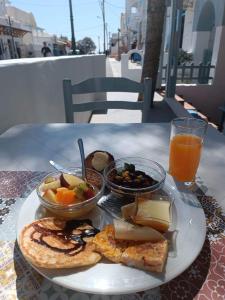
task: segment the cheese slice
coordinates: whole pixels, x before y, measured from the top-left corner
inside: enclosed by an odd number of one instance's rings
[[[127,222],[120,220],[114,220],[115,238],[115,239],[124,240],[145,241],[157,242],[163,240],[165,240],[164,236],[159,232],[153,228],[140,226],[131,224]]]
[[[170,203],[169,201],[161,200],[151,200],[139,198],[138,201],[138,205],[136,215],[132,217],[134,223],[142,225],[149,226],[161,232],[165,232],[168,230],[170,223]]]
[[[130,219],[135,215],[136,215],[137,209],[137,203],[135,202],[128,204],[121,207],[121,210],[122,216],[125,220],[129,220]]]

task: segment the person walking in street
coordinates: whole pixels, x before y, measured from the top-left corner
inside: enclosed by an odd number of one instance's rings
[[[51,49],[47,46],[46,42],[43,42],[43,46],[41,50],[42,55],[45,57],[51,56]]]

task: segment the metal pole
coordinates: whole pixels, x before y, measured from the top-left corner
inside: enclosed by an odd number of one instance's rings
[[[156,87],[158,89],[160,89],[162,84],[162,74],[163,70],[164,54],[165,41],[166,25],[167,13],[167,9],[166,7],[164,19],[164,23],[162,37],[161,48],[160,52],[160,56],[158,72]]]
[[[111,32],[108,32],[108,44],[110,49],[110,41],[111,37],[110,39]]]
[[[99,53],[100,55],[100,36],[98,36],[98,43]]]
[[[108,44],[109,56],[111,53],[111,32],[109,32],[108,35]]]
[[[74,28],[73,17],[72,4],[72,0],[69,0],[70,17],[71,29],[71,36],[72,48],[72,52],[75,56],[76,52],[76,44],[75,39]]]
[[[102,8],[103,24],[103,49],[105,55],[106,47],[105,34],[106,30],[105,17],[105,0],[103,0],[102,3]]]
[[[108,50],[108,23],[105,23],[106,29],[106,50]]]
[[[120,32],[120,29],[118,29],[118,60],[120,60],[120,52],[119,49],[120,51],[119,46]]]
[[[181,31],[182,17],[182,1],[180,0],[171,0],[171,25],[170,40],[169,44],[168,61],[167,65],[166,86],[166,97],[171,98],[175,97],[176,88],[177,66],[177,61],[179,46],[179,40]]]
[[[12,26],[10,16],[8,16],[9,27],[10,29],[10,33],[12,41],[12,50],[13,58],[17,58],[15,49],[14,36],[13,38]]]

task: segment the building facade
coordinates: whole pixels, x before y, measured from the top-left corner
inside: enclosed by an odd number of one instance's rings
[[[193,63],[197,64],[202,63],[216,63],[217,59],[218,42],[221,36],[221,26],[223,26],[225,17],[224,14],[225,4],[225,0],[183,0],[183,6],[182,25],[180,41],[180,48],[193,55]],[[126,0],[125,12],[121,16],[121,37],[122,43],[127,51],[133,48],[141,49],[144,50],[147,21],[147,0]],[[164,64],[166,64],[166,60],[169,43],[171,7],[168,7],[166,12],[165,23],[164,49],[165,55]]]
[[[0,0],[0,59],[5,59],[18,58],[23,57],[23,39],[24,35],[25,35],[31,31],[29,26],[21,22],[16,18],[9,14],[7,10],[6,1],[4,0]]]
[[[222,36],[222,30],[225,24],[225,0],[218,0],[214,1],[210,0],[193,0],[191,5],[185,10],[185,17],[184,28],[183,41],[182,48],[188,52],[193,53],[193,60],[196,64],[201,62],[206,63],[211,63],[215,65],[217,61],[218,55],[218,49]]]
[[[220,121],[221,114],[218,108],[224,105],[225,101],[224,95],[225,93],[224,77],[225,67],[225,56],[224,52],[225,38],[225,0],[194,0],[191,7],[187,8],[185,13],[184,34],[182,47],[187,51],[193,54],[193,60],[195,65],[201,62],[215,66],[214,77],[211,84],[198,84],[190,86],[177,86],[177,93],[183,95],[186,99],[190,99],[194,106],[208,116],[213,121],[217,123]]]
[[[125,13],[125,32],[127,48],[129,50],[136,48],[139,49],[143,49],[145,42],[145,38],[147,19],[147,0],[126,0]]]
[[[118,39],[119,43],[120,53],[125,53],[132,49],[136,48],[141,50],[144,49],[147,18],[147,0],[126,0],[125,5],[125,12],[121,14],[120,25],[120,38],[115,39],[116,33],[114,34],[114,38],[111,42],[114,46],[114,48],[111,47],[111,55],[113,51],[113,56],[115,56],[116,51],[118,52]]]
[[[55,37],[52,35],[47,33],[44,29],[37,26],[36,21],[32,13],[24,11],[16,7],[14,7],[10,5],[9,5],[5,7],[8,15],[19,23],[25,25],[30,30],[23,36],[22,43],[22,50],[23,57],[38,57],[42,56],[41,50],[43,46],[43,42],[46,42],[49,48],[50,48],[53,54],[53,46],[55,41]]]
[[[197,70],[195,76],[199,76],[200,70],[199,64],[208,65],[212,65],[210,75],[213,79],[208,83],[198,81],[191,84],[182,84],[176,86],[176,93],[183,95],[186,100],[191,102],[194,106],[208,116],[213,122],[218,122],[220,118],[220,114],[218,107],[224,105],[225,101],[224,95],[225,91],[224,79],[225,63],[224,45],[225,45],[225,0],[184,0],[179,2],[181,14],[180,15],[179,31],[174,32],[175,40],[178,41],[178,48],[183,49],[185,54],[191,54],[192,60],[191,62]],[[126,0],[126,8],[123,19],[123,31],[124,42],[129,50],[134,46],[138,49],[144,49],[145,45],[145,37],[147,21],[147,1],[143,0]],[[171,6],[168,6],[166,11],[161,58],[164,66],[168,63],[168,52],[170,44],[171,18]],[[170,1],[166,3],[174,3]],[[136,46],[134,43],[136,40]]]
[[[41,57],[42,55],[41,50],[43,46],[43,42],[46,42],[47,46],[51,49],[52,55],[65,55],[70,47],[69,43],[64,41],[52,34],[47,33],[44,29],[37,26],[34,16],[31,12],[27,12],[20,9],[16,7],[9,5],[8,0],[0,0],[0,59],[11,59],[25,57]]]

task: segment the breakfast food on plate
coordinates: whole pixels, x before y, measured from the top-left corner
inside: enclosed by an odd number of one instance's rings
[[[150,176],[148,175],[144,172],[136,169],[135,165],[133,164],[124,163],[124,167],[120,170],[113,169],[111,173],[109,175],[110,180],[115,184],[126,188],[136,188],[134,189],[145,188],[157,184],[158,182]]]
[[[24,227],[19,236],[19,246],[25,258],[35,266],[49,269],[70,268],[94,265],[101,259],[102,255],[111,261],[117,263],[122,263],[126,265],[154,272],[162,272],[168,255],[168,243],[163,235],[152,228],[134,225],[121,220],[114,220],[114,224],[106,225],[104,229],[100,232],[98,229],[94,228],[90,220],[74,220],[66,221],[51,217],[35,221]]]
[[[95,170],[99,172],[103,172],[104,168],[110,163],[114,161],[114,157],[109,152],[100,150],[96,150],[88,155],[85,160],[85,164],[86,168],[94,169]]]
[[[92,226],[91,220],[74,219],[88,213],[96,204],[104,189],[103,178],[101,174],[107,165],[113,168],[107,175],[110,180],[121,187],[139,189],[155,185],[157,181],[141,170],[137,170],[134,164],[122,163],[120,168],[116,169],[113,156],[107,152],[98,150],[88,155],[85,161],[86,167],[86,176],[85,180],[72,173],[59,173],[47,176],[37,188],[37,193],[41,203],[45,208],[61,218],[51,217],[43,218],[25,226],[19,236],[19,244],[24,257],[35,266],[49,269],[70,268],[95,265],[103,256],[114,262],[153,272],[163,272],[168,254],[168,242],[162,234],[169,229],[170,219],[170,201],[154,200],[136,196],[135,201],[121,208],[122,215],[125,220],[114,220],[113,224],[106,225],[101,232]],[[130,220],[132,224],[125,221]]]
[[[136,224],[138,224],[151,227],[161,232],[166,232],[168,229],[171,221],[170,218],[170,202],[165,200],[155,200],[144,198],[137,198],[136,201],[130,204],[126,205],[121,208],[122,215],[124,219],[128,220],[132,220]]]
[[[72,174],[63,173],[57,177],[48,176],[42,183],[39,187],[39,191],[42,197],[46,200],[52,202],[56,204],[66,205],[78,203],[89,199],[95,196],[96,190],[93,185]]]
[[[143,227],[137,227],[137,230],[133,225],[133,236],[129,224],[126,229],[126,225],[123,221],[120,225],[120,221],[116,221],[113,225],[106,225],[104,229],[94,237],[93,242],[96,246],[96,251],[98,251],[104,256],[110,260],[116,263],[120,263],[137,268],[143,269],[147,271],[156,272],[162,272],[167,258],[168,252],[168,243],[166,239],[161,235],[157,235],[154,231],[150,232],[146,232],[146,228],[143,228],[143,233],[141,233]],[[129,236],[129,240],[123,238],[126,234],[126,232]],[[138,234],[137,233],[141,234],[143,240],[137,238]],[[119,239],[118,236],[120,237],[121,231],[123,239]]]
[[[154,229],[149,227],[143,226],[139,226],[126,222],[122,220],[114,220],[115,235],[115,239],[120,240],[129,240],[142,241],[146,241],[157,242],[161,240],[165,240],[165,238],[161,233]]]
[[[27,260],[31,262],[33,265],[44,268],[69,268],[85,266],[96,264],[101,259],[101,255],[95,252],[95,247],[92,241],[98,230],[92,226],[91,220],[79,220],[65,221],[50,217],[52,218],[46,218],[35,221],[24,227],[20,235],[19,240],[20,249]]]

